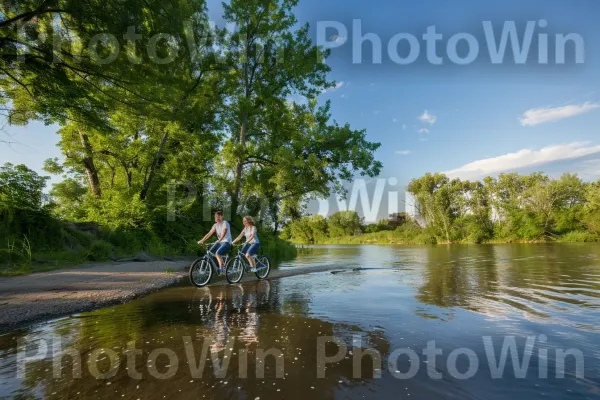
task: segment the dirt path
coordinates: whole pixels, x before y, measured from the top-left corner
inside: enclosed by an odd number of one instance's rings
[[[110,263],[86,266],[16,277],[0,277],[0,334],[32,323],[129,301],[135,298],[172,285],[186,277],[190,261],[169,261]],[[321,267],[277,269],[271,272],[269,279],[315,272],[332,271],[334,266],[323,266]],[[223,280],[217,281],[213,284],[224,284]],[[248,277],[243,280],[257,279],[253,277]]]

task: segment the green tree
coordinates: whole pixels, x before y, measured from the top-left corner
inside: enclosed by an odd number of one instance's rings
[[[14,165],[10,163],[5,163],[0,169],[0,207],[7,212],[11,212],[18,209],[23,210],[40,211],[44,203],[43,189],[45,188],[46,182],[49,178],[40,176],[34,171],[23,165]]]
[[[323,242],[327,237],[327,220],[322,216],[317,215],[313,216],[306,216],[290,223],[285,230],[290,233],[288,235],[291,240],[297,243],[308,244],[313,244]]]
[[[453,223],[461,214],[460,203],[459,201],[462,190],[462,183],[457,179],[450,181],[446,175],[437,173],[433,175],[429,173],[420,178],[411,180],[407,188],[408,192],[416,199],[419,213],[425,220],[426,224],[431,228],[436,230],[438,236],[451,243],[455,238],[453,230]]]
[[[361,233],[362,222],[357,212],[353,211],[341,211],[333,214],[328,218],[328,226],[329,236],[333,238],[338,237],[355,235]]]
[[[336,190],[341,189],[340,181],[352,178],[354,172],[371,176],[377,175],[382,165],[373,159],[373,153],[380,145],[366,141],[364,131],[355,131],[348,126],[330,122],[329,104],[318,107],[316,97],[333,84],[325,78],[330,68],[321,61],[330,53],[313,45],[309,35],[308,25],[295,29],[297,21],[293,13],[297,0],[233,0],[225,6],[225,20],[237,24],[238,28],[229,38],[228,57],[232,66],[228,104],[223,120],[229,139],[223,150],[222,177],[231,175],[234,179],[219,179],[224,190],[230,193],[233,216],[237,215],[242,193],[255,195],[271,203],[280,203],[281,218],[287,217],[286,211],[301,208],[300,204],[310,196],[329,196],[332,187]],[[288,101],[292,95],[308,99],[307,105]]]
[[[600,180],[587,187],[585,194],[585,198],[586,202],[583,211],[584,213],[582,218],[585,225],[590,231],[596,234],[600,234]]]

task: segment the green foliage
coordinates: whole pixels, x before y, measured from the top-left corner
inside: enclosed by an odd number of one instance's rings
[[[108,259],[112,252],[112,246],[108,243],[100,240],[92,243],[89,250],[87,257],[90,261],[102,261]]]
[[[9,162],[0,167],[0,210],[7,211],[18,209],[36,211],[41,210],[43,199],[43,189],[48,178],[46,177],[41,177],[35,172],[31,170],[24,165],[19,165],[15,166]]]
[[[418,211],[418,217],[412,221],[404,214],[393,215],[388,219],[361,228],[366,233],[355,237],[356,227],[344,231],[343,216],[351,214],[338,213],[331,216],[318,231],[307,229],[309,217],[293,220],[284,231],[284,237],[298,243],[390,243],[427,244],[460,242],[469,243],[534,241],[551,240],[585,242],[596,242],[600,234],[600,183],[585,183],[575,174],[566,174],[558,179],[552,179],[541,173],[534,173],[529,175],[501,174],[496,178],[488,177],[480,181],[462,181],[458,179],[450,179],[443,174],[427,174],[411,181],[407,189],[416,201],[415,207]],[[393,220],[400,226],[392,231],[388,230]],[[356,223],[357,215],[352,218]]]
[[[342,211],[332,214],[328,219],[328,225],[329,236],[333,238],[335,237],[348,236],[359,234],[362,232],[362,222],[357,212],[353,211]]]
[[[42,194],[46,179],[23,166],[5,165],[0,172],[0,238],[15,239],[27,235],[35,252],[89,252],[89,260],[107,257],[109,243],[115,255],[146,250],[159,255],[196,253],[196,241],[211,227],[204,219],[206,208],[231,207],[234,217],[242,212],[264,216],[260,233],[275,232],[262,243],[274,252],[291,253],[292,248],[274,236],[284,221],[300,216],[309,198],[343,192],[343,183],[358,174],[375,177],[383,166],[373,157],[380,144],[367,141],[366,132],[332,120],[330,103],[318,104],[318,95],[336,84],[328,79],[329,66],[322,61],[330,52],[313,44],[308,26],[298,26],[294,11],[297,0],[231,1],[224,5],[224,21],[236,23],[235,33],[210,27],[205,0],[174,0],[169,2],[44,0],[9,1],[3,8],[0,63],[0,103],[7,106],[11,124],[25,124],[33,119],[58,124],[62,159],[46,160],[44,170],[63,179],[51,188],[48,200]],[[325,220],[313,219],[292,233],[308,243],[323,241],[328,233]],[[362,228],[355,217],[334,221],[332,234],[355,234]],[[83,234],[67,222],[97,224],[97,232]],[[113,34],[114,40],[92,41],[99,31]],[[137,40],[129,42],[128,27],[134,27]],[[171,39],[155,42],[157,33],[167,33]],[[291,103],[292,95],[303,100]],[[98,62],[115,55],[111,62]],[[171,62],[156,62],[169,57]]]
[[[572,231],[559,238],[559,241],[563,242],[576,243],[594,243],[600,241],[600,236],[594,233],[585,231]]]
[[[287,225],[284,231],[283,237],[286,237],[296,243],[307,244],[322,243],[327,237],[327,222],[324,217],[317,215],[315,216],[311,216],[303,217]]]

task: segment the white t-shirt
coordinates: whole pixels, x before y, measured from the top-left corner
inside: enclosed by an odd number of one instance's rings
[[[213,227],[215,230],[217,234],[217,238],[219,242],[226,242],[231,243],[232,241],[231,231],[229,223],[227,221],[223,221],[220,223],[215,223]],[[223,240],[220,240],[221,236],[222,235],[225,228],[227,229],[227,232]]]
[[[257,234],[257,230],[256,226],[251,226],[244,228],[244,235],[246,239],[246,242],[248,242],[248,240],[252,234],[253,233],[254,233],[254,237],[252,241],[249,243],[259,243],[258,235]]]

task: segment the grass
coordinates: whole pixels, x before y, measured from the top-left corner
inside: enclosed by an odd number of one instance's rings
[[[559,242],[568,243],[594,243],[600,241],[600,236],[590,232],[580,231],[575,231],[567,233],[558,239]]]
[[[46,272],[94,262],[102,262],[114,258],[126,258],[134,255],[142,251],[159,258],[170,256],[197,256],[199,249],[195,241],[190,241],[178,249],[162,242],[155,236],[142,240],[145,235],[143,232],[119,232],[115,234],[101,234],[97,237],[93,235],[68,228],[64,231],[66,243],[64,250],[52,250],[34,251],[33,247],[27,237],[10,241],[4,249],[0,248],[0,260],[7,260],[0,265],[0,276],[15,276],[41,272]],[[271,260],[278,261],[293,258],[297,254],[295,245],[264,232],[261,236],[262,253],[269,256]],[[167,268],[166,274],[175,273],[173,269]]]
[[[393,244],[416,245],[447,244],[446,242],[439,241],[430,233],[425,229],[420,228],[406,224],[394,230],[383,231],[352,236],[348,236],[326,239],[317,244]],[[518,240],[513,237],[503,238],[496,238],[488,240],[482,240],[481,243],[490,244],[519,243],[549,243],[553,242],[566,243],[593,243],[600,242],[600,235],[584,231],[574,231],[566,234],[549,239],[529,240]],[[456,243],[467,244],[476,244],[467,240],[463,240]]]

